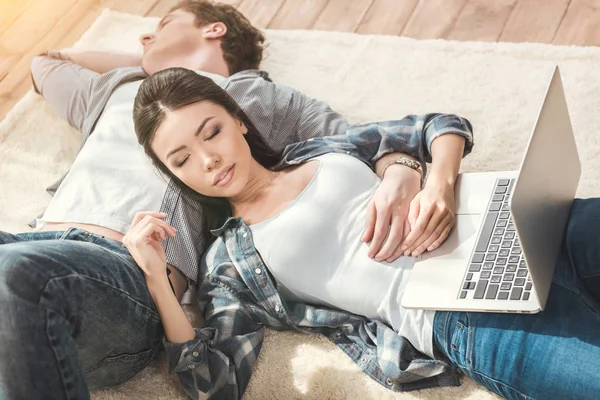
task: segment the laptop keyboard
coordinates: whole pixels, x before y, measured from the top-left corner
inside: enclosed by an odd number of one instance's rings
[[[493,196],[485,216],[485,220],[477,243],[459,293],[459,299],[496,300],[529,300],[531,293],[532,285],[526,264],[509,210],[508,202],[514,183],[514,179],[497,179]]]

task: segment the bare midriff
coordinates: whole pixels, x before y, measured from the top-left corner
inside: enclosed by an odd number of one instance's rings
[[[103,237],[117,241],[122,243],[124,234],[120,232],[104,227],[98,225],[78,223],[46,222],[44,222],[44,225],[36,231],[64,231],[72,228],[81,229]],[[180,302],[187,288],[187,280],[183,274],[176,268],[168,264],[167,267],[171,272],[169,278],[173,286],[177,298]]]

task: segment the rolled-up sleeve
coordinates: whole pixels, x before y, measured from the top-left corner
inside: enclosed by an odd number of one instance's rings
[[[31,71],[34,88],[36,92],[42,95],[46,101],[55,111],[58,115],[66,120],[74,127],[81,129],[86,117],[94,83],[100,74],[63,59],[42,55],[33,58],[31,65]]]
[[[282,161],[276,168],[297,163],[329,152],[341,152],[356,157],[374,169],[375,163],[385,155],[396,152],[402,152],[414,157],[420,162],[424,172],[428,169],[426,163],[432,162],[431,145],[436,138],[446,134],[454,134],[465,138],[463,157],[470,153],[473,146],[473,134],[472,127],[469,121],[461,117],[450,114],[426,114],[424,115],[409,115],[400,120],[378,122],[352,126],[345,135],[338,135],[316,138],[290,145],[285,149]]]
[[[228,289],[218,283],[212,283],[208,277],[202,281],[198,290],[200,304],[205,314],[205,328],[195,329],[195,338],[185,343],[172,343],[165,340],[164,343],[168,358],[170,372],[176,373],[185,392],[193,399],[203,398],[210,399],[241,399],[248,384],[263,343],[264,335],[264,326],[256,322],[247,306]]]
[[[432,117],[427,120],[424,127],[424,136],[427,148],[426,158],[426,162],[432,162],[431,150],[431,146],[434,140],[439,137],[446,134],[453,134],[461,136],[465,139],[465,144],[463,152],[463,157],[469,154],[472,150],[474,143],[473,129],[471,124],[466,118],[451,114],[432,114]]]

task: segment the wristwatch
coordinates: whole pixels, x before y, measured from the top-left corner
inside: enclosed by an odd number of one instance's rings
[[[409,158],[405,157],[402,156],[390,163],[385,167],[383,171],[382,176],[383,177],[387,169],[391,166],[396,164],[400,164],[408,167],[415,170],[416,171],[421,175],[421,178],[423,178],[423,172],[420,163],[416,161]]]

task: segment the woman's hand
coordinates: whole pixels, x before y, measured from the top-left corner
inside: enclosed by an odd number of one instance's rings
[[[421,254],[425,251],[431,251],[439,247],[447,237],[455,223],[454,204],[454,187],[444,182],[439,182],[432,178],[427,183],[424,189],[415,196],[410,205],[410,210],[408,214],[408,221],[411,227],[411,232],[404,240],[401,247],[401,253],[408,255],[417,256]]]
[[[421,178],[420,173],[408,167],[401,165],[392,165],[386,170],[384,178],[374,195],[367,209],[365,229],[361,242],[371,241],[368,252],[368,256],[378,261],[393,261],[402,255],[401,244],[410,231],[410,227],[407,219],[411,202],[420,190]]]
[[[129,230],[123,239],[123,243],[129,251],[140,268],[145,274],[147,279],[155,277],[161,277],[166,275],[166,256],[161,241],[166,239],[167,236],[174,237],[176,233],[176,229],[162,220],[168,215],[164,213],[148,212],[140,212],[136,214]]]

